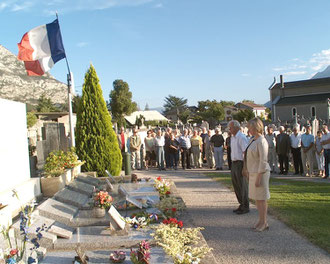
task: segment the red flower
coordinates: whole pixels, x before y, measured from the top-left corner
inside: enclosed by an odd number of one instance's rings
[[[17,254],[18,252],[18,250],[17,249],[13,249],[10,251],[10,255],[13,256]]]
[[[173,211],[171,212],[175,212],[174,213],[178,210],[175,208],[170,209]]]
[[[179,228],[182,228],[183,226],[183,222],[181,221],[180,220],[177,224]]]
[[[160,176],[156,178],[158,179],[156,180],[161,181],[161,177]]]
[[[169,191],[167,191],[166,194],[167,195],[171,194],[171,192]]]

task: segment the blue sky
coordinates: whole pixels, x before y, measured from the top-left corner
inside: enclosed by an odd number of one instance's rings
[[[317,72],[325,69],[330,63],[330,0],[226,0],[47,0],[0,0],[0,43],[15,54],[18,52],[17,45],[24,33],[37,26],[52,22],[55,18],[55,11],[58,10],[63,40],[70,66],[75,78],[76,91],[80,92],[86,70],[92,62],[99,76],[105,99],[108,100],[113,80],[122,79],[128,83],[133,94],[133,98],[143,110],[147,102],[150,108],[163,106],[165,96],[172,95],[187,98],[189,105],[196,105],[199,100],[231,100],[237,102],[244,99],[251,99],[258,103],[264,103],[269,100],[268,88],[274,77],[283,74],[285,81],[308,79]],[[50,72],[58,80],[66,82],[66,66],[64,60],[57,63]]]

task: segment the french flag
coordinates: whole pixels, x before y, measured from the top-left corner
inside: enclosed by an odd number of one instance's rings
[[[18,59],[24,61],[25,67],[28,75],[33,76],[40,76],[51,69],[55,63],[62,59],[66,57],[59,25],[58,18],[51,23],[37,27],[24,34],[24,35],[20,43],[18,43],[19,52],[18,55]]]

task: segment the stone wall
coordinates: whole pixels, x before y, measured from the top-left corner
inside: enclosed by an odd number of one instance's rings
[[[11,219],[18,211],[21,204],[25,204],[41,194],[40,189],[40,182],[39,178],[31,179],[30,174],[26,118],[26,105],[22,103],[7,100],[0,98],[0,119],[1,123],[0,136],[1,140],[0,149],[0,166],[1,170],[0,177],[0,203],[8,206],[0,210],[0,225],[11,223]],[[19,195],[20,201],[19,201],[11,195],[14,188]]]
[[[274,121],[278,118],[282,121],[291,121],[293,120],[292,109],[294,107],[296,108],[298,116],[301,118],[303,115],[306,119],[311,117],[311,107],[314,106],[316,110],[316,117],[323,120],[327,121],[327,107],[326,103],[321,103],[323,104],[317,103],[313,104],[308,104],[292,105],[286,106],[284,105],[276,106],[276,115]]]

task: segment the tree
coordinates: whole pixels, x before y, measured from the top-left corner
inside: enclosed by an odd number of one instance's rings
[[[225,101],[221,100],[220,103],[223,107],[230,106],[234,106],[235,104],[235,102],[233,101]]]
[[[165,108],[164,113],[166,114],[171,111],[174,110],[178,111],[177,112],[177,115],[180,115],[180,113],[185,111],[187,108],[187,99],[181,98],[174,96],[170,95],[167,97],[165,97],[165,104],[162,106]]]
[[[150,110],[149,107],[148,103],[146,103],[144,111],[145,110],[146,111]]]
[[[72,111],[73,113],[77,113],[78,112],[78,108],[80,104],[81,98],[81,96],[79,95],[77,95],[73,97],[72,102]]]
[[[27,128],[31,128],[32,127],[37,123],[38,119],[36,115],[32,112],[27,112]]]
[[[266,111],[267,120],[272,121],[271,114],[271,109],[270,108],[266,108],[265,113]]]
[[[241,103],[254,103],[254,101],[252,100],[245,99],[241,101],[243,102]]]
[[[224,111],[222,103],[215,100],[211,101],[209,100],[205,100],[207,101],[199,101],[198,104],[197,116],[196,114],[197,119],[195,118],[196,121],[200,122],[203,120],[207,121],[212,127],[216,125],[222,120],[224,119]]]
[[[55,107],[50,98],[46,97],[46,95],[45,93],[41,95],[38,100],[38,104],[36,108],[37,112],[55,112],[60,110],[56,107]]]
[[[128,115],[137,110],[137,105],[136,103],[132,101],[132,94],[129,90],[129,86],[127,82],[125,82],[122,80],[114,80],[113,85],[114,89],[111,91],[109,96],[110,98],[110,102],[109,104],[112,115],[117,122],[119,127],[123,126],[125,123],[124,115]]]
[[[241,110],[239,111],[235,114],[233,114],[233,119],[239,121],[239,122],[248,121],[253,118],[255,117],[255,115],[252,110],[248,109],[244,109],[246,110]]]
[[[76,143],[77,153],[80,159],[87,162],[81,167],[85,171],[97,171],[98,176],[105,176],[105,170],[107,170],[113,175],[120,175],[122,164],[122,158],[117,139],[117,137],[112,127],[111,117],[106,106],[97,74],[92,64],[85,75],[81,99],[77,114],[76,139]]]

